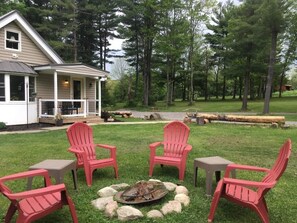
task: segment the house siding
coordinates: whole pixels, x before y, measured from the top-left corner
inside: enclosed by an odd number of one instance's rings
[[[24,62],[28,64],[29,65],[41,65],[46,64],[53,63],[37,46],[19,27],[15,22],[12,22],[0,30],[0,60],[13,60]],[[21,32],[21,51],[17,51],[5,49],[5,29],[9,29]],[[12,58],[12,54],[17,54],[19,58],[15,59]]]
[[[42,98],[43,99],[54,99],[54,80],[53,75],[47,74],[40,74],[38,78],[37,79],[37,96]],[[70,81],[67,85],[65,82],[66,78],[69,82],[69,76],[60,76],[59,74],[58,79],[58,98],[61,99],[70,99]]]

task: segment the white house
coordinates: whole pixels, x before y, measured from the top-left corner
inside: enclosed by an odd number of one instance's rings
[[[42,122],[53,123],[57,114],[61,114],[64,118],[64,122],[73,122],[76,120],[86,120],[91,117],[92,119],[100,117],[101,111],[101,81],[106,79],[108,72],[80,63],[70,64],[65,63],[59,56],[34,29],[18,11],[12,11],[0,17],[0,122],[4,122],[7,125],[16,125]]]

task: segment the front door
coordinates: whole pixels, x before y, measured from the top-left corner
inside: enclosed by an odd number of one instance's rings
[[[82,87],[81,80],[73,80],[73,99],[81,99]],[[74,102],[74,107],[79,108],[81,107],[81,103],[79,102]]]

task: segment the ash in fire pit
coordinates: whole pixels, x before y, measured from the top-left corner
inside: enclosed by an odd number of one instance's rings
[[[146,203],[158,200],[165,196],[168,192],[168,191],[162,182],[146,181],[141,181],[130,187],[124,191],[118,192],[115,196],[115,200],[116,200],[121,203],[128,204],[137,204]]]

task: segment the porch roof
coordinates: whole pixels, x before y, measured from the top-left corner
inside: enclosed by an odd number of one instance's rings
[[[25,63],[17,61],[0,61],[0,73],[9,73],[20,74],[24,74],[37,75],[37,73],[29,66]]]
[[[76,63],[72,64],[51,64],[38,66],[34,66],[33,68],[34,70],[40,72],[38,73],[43,73],[54,74],[55,71],[59,74],[64,73],[62,74],[75,75],[80,75],[93,78],[106,77],[109,73],[109,72],[98,69],[98,68],[87,65],[80,63]]]

